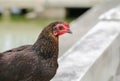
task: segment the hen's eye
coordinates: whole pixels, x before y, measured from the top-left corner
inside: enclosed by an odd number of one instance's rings
[[[55,30],[57,30],[57,28],[52,28]]]
[[[64,28],[61,26],[60,25],[59,30],[62,30]]]

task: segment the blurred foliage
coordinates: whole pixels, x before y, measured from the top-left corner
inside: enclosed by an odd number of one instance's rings
[[[59,20],[61,19],[50,19],[40,18],[30,19],[26,18],[23,16],[12,16],[6,17],[2,16],[4,17],[0,17],[0,26],[1,30],[3,30],[8,31],[6,30],[11,31],[15,31],[13,32],[18,31],[18,29],[22,31],[32,30],[37,29],[35,30],[39,30],[43,28],[50,23],[54,21],[64,21],[69,23],[73,20],[75,19],[73,18],[68,18]]]
[[[11,16],[10,18],[10,22],[18,23],[22,23],[26,22],[27,23],[32,23],[40,25],[39,24],[42,26],[46,26],[45,25],[50,23],[54,21],[64,21],[69,23],[76,18],[72,18],[58,19],[54,19],[42,18],[28,19],[23,16]]]

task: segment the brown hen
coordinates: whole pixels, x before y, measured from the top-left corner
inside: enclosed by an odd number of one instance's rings
[[[70,28],[68,24],[63,22],[54,22],[45,27],[44,29],[39,36],[36,42],[32,45],[28,45],[20,46],[20,47],[9,50],[2,53],[0,53],[0,81],[49,81],[53,78],[56,73],[56,71],[58,67],[57,59],[58,57],[58,50],[59,36],[66,33],[71,33]]]

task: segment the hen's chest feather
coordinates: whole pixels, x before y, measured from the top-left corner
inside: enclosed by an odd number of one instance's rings
[[[28,78],[30,80],[28,81],[33,81],[31,80],[38,81],[36,80],[43,81],[47,81],[45,80],[47,76],[47,80],[52,78],[55,75],[57,67],[58,67],[58,65],[54,58],[48,59],[47,60],[40,57],[39,57],[32,52],[28,52],[28,54],[26,53],[27,54],[22,54],[22,51],[20,54],[20,52],[16,55],[12,54],[4,55],[3,56],[0,60],[0,80],[2,76],[2,78],[4,78],[2,81],[6,81],[10,80],[8,81],[12,80],[13,81],[18,80],[18,81],[23,79],[23,81],[24,81],[25,78],[25,81],[27,81]],[[8,80],[3,80],[6,79]]]

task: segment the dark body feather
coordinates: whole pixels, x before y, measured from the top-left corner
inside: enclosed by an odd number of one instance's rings
[[[29,45],[21,46],[17,48],[15,48],[11,50],[5,51],[7,52],[0,53],[0,81],[50,81],[51,78],[55,75],[58,65],[57,61],[58,55],[58,37],[55,37],[51,34],[52,28],[48,27],[46,27],[39,36],[37,40],[33,45]]]

